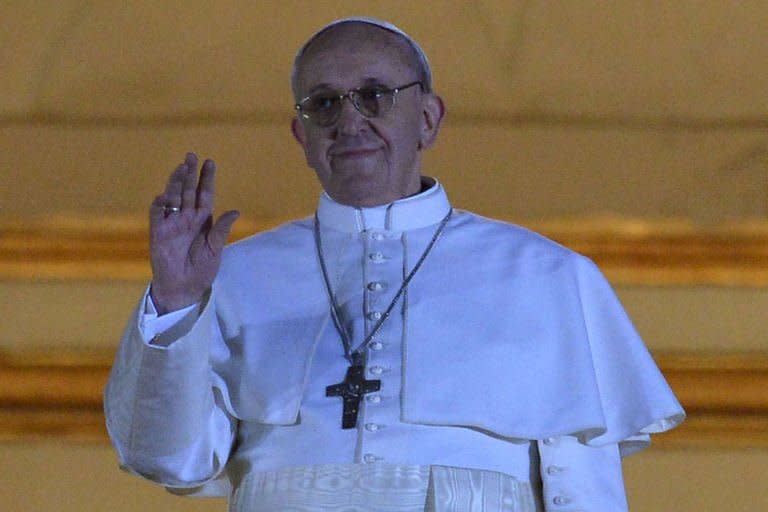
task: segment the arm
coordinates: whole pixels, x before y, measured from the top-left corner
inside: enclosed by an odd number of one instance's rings
[[[169,487],[194,487],[214,477],[224,468],[235,434],[236,422],[226,411],[213,388],[209,358],[210,344],[219,336],[212,305],[206,305],[197,319],[197,309],[159,337],[158,344],[146,343],[139,332],[138,318],[134,318],[122,339],[105,393],[105,412],[108,431],[124,468]],[[171,340],[190,324],[192,328],[177,339]]]
[[[153,304],[161,314],[192,304],[199,303],[175,325],[149,342],[141,337],[140,320],[144,312],[144,300],[123,336],[105,393],[105,410],[108,430],[124,466],[144,476],[171,487],[194,486],[213,477],[223,469],[233,441],[236,423],[227,413],[213,384],[210,357],[211,350],[221,338],[212,301],[208,295],[220,263],[221,252],[237,212],[227,212],[214,223],[212,219],[214,164],[207,160],[202,168],[199,185],[196,177],[197,157],[190,153],[170,177],[164,193],[156,197],[150,209],[150,256],[153,272],[151,291]]]

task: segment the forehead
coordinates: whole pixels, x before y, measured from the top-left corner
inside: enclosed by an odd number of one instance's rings
[[[334,85],[341,87],[357,87],[367,81],[377,80],[387,82],[402,80],[416,79],[417,69],[416,57],[410,45],[400,36],[382,28],[362,23],[350,23],[334,27],[321,34],[311,43],[302,56],[298,66],[297,84],[300,91],[306,91],[319,84]]]

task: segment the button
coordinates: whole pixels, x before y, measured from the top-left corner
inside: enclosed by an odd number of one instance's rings
[[[365,429],[370,432],[375,432],[379,430],[379,425],[375,423],[368,423],[365,425]]]
[[[566,469],[562,467],[554,465],[549,465],[546,469],[547,474],[552,475],[556,475],[561,473]]]
[[[376,263],[380,263],[384,261],[385,257],[384,256],[381,252],[373,252],[369,254],[369,258],[372,262]]]
[[[370,342],[368,346],[371,350],[378,351],[383,349],[384,345],[379,341],[374,340]]]
[[[372,463],[381,460],[383,460],[383,457],[380,457],[370,453],[368,453],[363,456],[363,461],[366,463]]]
[[[545,438],[543,442],[544,442],[545,445],[550,446],[554,445],[557,441],[556,438],[552,437],[547,437],[549,438]]]
[[[380,366],[372,366],[369,371],[373,374],[376,375],[380,375],[384,372],[384,368]]]
[[[566,505],[570,503],[571,501],[570,499],[564,496],[557,496],[553,498],[553,503],[556,505]]]
[[[380,282],[372,282],[367,285],[368,290],[373,291],[380,291],[384,289],[384,284]]]
[[[368,395],[366,396],[366,400],[371,403],[380,403],[381,401],[381,396],[377,394],[372,394],[374,395]]]
[[[370,320],[378,320],[383,316],[382,312],[376,311],[372,311],[367,314],[367,318]]]

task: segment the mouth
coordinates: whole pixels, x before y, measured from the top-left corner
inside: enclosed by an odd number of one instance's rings
[[[329,154],[332,159],[342,158],[343,159],[355,159],[366,158],[373,155],[379,151],[379,148],[345,148],[341,149],[336,149]]]

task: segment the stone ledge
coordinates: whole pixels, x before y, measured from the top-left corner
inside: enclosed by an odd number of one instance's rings
[[[24,442],[45,439],[85,442],[107,442],[102,411],[102,392],[109,373],[111,353],[95,350],[54,352],[38,350],[14,353],[0,353],[0,380],[5,384],[0,390],[0,441]],[[688,413],[688,419],[676,430],[654,437],[658,446],[667,448],[699,448],[722,447],[733,448],[768,447],[768,356],[768,352],[723,354],[690,353],[664,353],[655,355],[659,366]]]
[[[708,229],[698,228],[683,221],[667,220],[643,220],[608,217],[543,221],[526,225],[594,260],[614,284],[645,285],[711,285],[768,287],[768,221],[754,221]],[[149,277],[145,221],[134,218],[107,218],[94,221],[81,218],[55,218],[23,223],[6,222],[0,225],[0,279],[36,281],[146,281]],[[277,225],[287,219],[263,218],[259,219],[242,219],[236,224],[232,239],[236,240]]]

